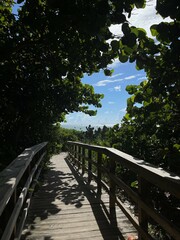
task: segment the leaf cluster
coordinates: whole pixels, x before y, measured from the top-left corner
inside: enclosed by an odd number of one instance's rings
[[[157,1],[156,10],[164,17],[171,16],[172,22],[163,22],[151,26],[151,32],[155,39],[149,38],[144,30],[130,25],[126,21],[122,26],[122,30],[124,34],[122,38],[111,43],[112,49],[118,53],[120,61],[136,62],[136,68],[145,70],[147,79],[139,85],[133,85],[127,86],[126,90],[132,96],[127,99],[127,112],[122,122],[121,128],[116,132],[114,127],[112,131],[113,138],[111,140],[113,145],[118,148],[133,155],[177,173],[180,174],[180,153],[179,149],[180,141],[179,135],[180,129],[179,121],[180,123],[180,96],[179,92],[180,86],[180,44],[179,40],[180,36],[179,6],[179,1]]]

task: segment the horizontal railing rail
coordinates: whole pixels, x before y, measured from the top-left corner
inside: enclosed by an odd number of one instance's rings
[[[180,198],[180,177],[142,160],[137,159],[132,156],[113,148],[109,148],[85,144],[82,143],[69,141],[68,143],[69,155],[72,160],[77,163],[78,168],[82,168],[82,175],[86,172],[88,175],[88,181],[90,184],[92,177],[97,183],[97,193],[100,197],[103,186],[109,194],[109,207],[110,219],[113,224],[117,224],[116,213],[115,208],[118,206],[128,218],[137,230],[138,231],[139,239],[153,239],[152,235],[150,231],[152,227],[152,222],[155,222],[155,226],[161,226],[169,238],[178,240],[180,235],[180,227],[178,223],[174,222],[165,215],[157,207],[152,205],[154,195],[152,195],[161,192],[166,199],[174,198],[171,202],[172,204],[174,200],[176,204]],[[119,168],[124,168],[133,173],[136,177],[136,187],[134,188],[125,182],[119,173]],[[125,205],[121,198],[118,190],[123,191],[124,196],[128,197],[128,200],[137,206],[136,214],[132,213]],[[179,215],[180,206],[174,206],[175,215]],[[103,178],[104,174],[106,178]]]
[[[0,239],[3,240],[16,239],[20,239],[21,232],[26,218],[28,209],[30,204],[30,200],[32,193],[32,189],[34,188],[41,170],[42,166],[41,162],[45,159],[47,142],[42,143],[26,149],[7,167],[0,173]]]

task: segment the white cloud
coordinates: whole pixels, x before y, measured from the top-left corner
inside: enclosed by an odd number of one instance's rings
[[[119,85],[120,86],[115,86],[114,89],[116,91],[121,91],[121,86]]]
[[[118,73],[120,74],[116,74],[112,76],[109,77],[111,78],[115,78],[124,74],[125,73]]]
[[[123,79],[115,79],[113,80],[102,80],[98,82],[95,84],[93,85],[95,86],[102,87],[100,86],[105,86],[110,83],[114,83],[123,81]]]
[[[148,36],[151,36],[152,38],[150,30],[150,26],[154,24],[158,24],[163,21],[171,21],[171,19],[169,18],[164,19],[158,14],[157,13],[155,8],[156,4],[156,0],[150,0],[147,4],[146,8],[144,9],[134,9],[133,13],[134,13],[130,19],[129,20],[129,21],[132,25],[137,27],[144,28],[147,32]]]
[[[138,78],[138,80],[145,80],[147,78],[145,76],[143,77]]]
[[[119,37],[123,36],[123,34],[121,28],[121,24],[114,24],[116,25],[111,25],[109,28],[109,29],[114,35]]]
[[[93,85],[100,87],[101,86],[105,86],[109,83],[113,82],[113,80],[102,80]]]
[[[146,7],[143,9],[137,9],[135,8],[132,12],[131,18],[128,19],[130,25],[135,26],[140,28],[144,28],[146,31],[148,36],[153,37],[151,36],[150,27],[151,25],[161,23],[159,22],[165,21],[170,22],[171,20],[170,18],[166,18],[164,19],[158,14],[157,13],[155,8],[156,4],[156,0],[150,0],[147,2],[146,0]],[[121,30],[121,24],[118,24],[110,26],[110,31],[116,36],[121,37],[123,34]]]
[[[111,83],[115,83],[124,81],[133,79],[137,77],[137,76],[141,76],[141,74],[131,75],[124,78],[116,79],[112,79],[118,76],[123,75],[121,73],[119,74],[117,74],[112,77],[108,78],[110,79],[101,80],[94,84],[94,86],[100,87],[105,86]],[[143,78],[138,78],[138,80],[147,78],[145,77],[141,77]],[[111,88],[110,90],[112,91],[113,89]]]
[[[115,102],[111,101],[109,101],[108,104],[113,105],[111,104],[115,104]]]
[[[134,75],[132,75],[124,78],[125,80],[129,80],[135,78],[137,76]]]
[[[70,113],[67,117],[66,116],[67,122],[62,124],[63,127],[74,128],[85,130],[85,126],[91,125],[92,126],[97,127],[105,125],[108,126],[112,126],[118,122],[119,122],[119,119],[118,112],[114,112],[110,110],[105,110],[107,111],[103,111],[103,114],[99,112],[98,111],[96,116],[90,116],[85,114],[81,112]],[[68,119],[73,115],[74,118],[73,121]]]
[[[120,112],[126,112],[126,107],[121,109],[120,108]]]
[[[107,67],[109,68],[113,68],[114,69],[118,67],[119,67],[120,63],[121,64],[118,58],[117,57],[114,61],[113,59],[113,63],[108,65]]]

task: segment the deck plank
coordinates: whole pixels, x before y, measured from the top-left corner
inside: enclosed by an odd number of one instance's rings
[[[119,209],[117,212],[118,224],[121,234],[115,229],[111,225],[108,219],[108,195],[103,192],[102,197],[102,201],[99,200],[94,193],[96,187],[94,183],[88,185],[83,181],[83,177],[79,175],[65,159],[67,155],[66,153],[62,153],[58,155],[51,157],[51,165],[49,171],[45,174],[43,184],[34,195],[26,223],[22,235],[21,239],[38,240],[53,240],[57,239],[64,240],[72,240],[89,239],[100,240],[104,239],[109,240],[127,239],[128,234],[136,234],[135,230],[124,215]]]

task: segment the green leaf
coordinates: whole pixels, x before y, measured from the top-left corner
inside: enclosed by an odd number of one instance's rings
[[[133,188],[138,188],[138,181],[137,180],[133,182],[131,184],[132,189]]]
[[[134,101],[131,101],[134,99],[131,99],[131,97],[127,99],[127,106],[130,108],[134,107],[133,106]]]
[[[120,62],[124,63],[128,61],[128,56],[126,55],[119,54],[119,58]]]
[[[124,52],[128,55],[130,55],[133,51],[133,49],[127,46],[124,47]]]
[[[136,0],[134,3],[137,9],[138,8],[145,8],[146,4],[145,0]]]
[[[17,4],[21,4],[24,0],[17,0]]]
[[[135,95],[134,95],[130,98],[132,103],[134,104],[135,100]]]
[[[127,112],[124,117],[125,117],[126,120],[130,120],[131,119],[129,114]]]
[[[179,152],[180,150],[180,144],[175,144],[174,143],[173,148],[176,148]]]
[[[119,45],[120,47],[119,42],[120,41],[114,40],[111,42],[111,44],[113,51],[118,51],[119,49]]]
[[[123,22],[122,29],[123,33],[126,34],[130,33],[130,30],[129,25],[126,21],[124,24]]]
[[[141,82],[140,85],[141,86],[143,87],[147,85],[148,81],[146,80],[145,80]]]
[[[136,85],[130,85],[126,86],[126,91],[130,94],[134,94],[137,90],[138,86]]]
[[[145,38],[147,34],[147,32],[142,28],[138,28],[138,37],[141,39]]]
[[[158,35],[157,28],[157,26],[159,25],[155,24],[151,26],[150,29],[152,36],[157,36]]]
[[[143,69],[144,68],[143,61],[139,59],[136,59],[136,69],[139,70]]]
[[[114,71],[112,68],[112,70],[106,69],[105,68],[104,73],[106,76],[111,76]]]
[[[142,103],[142,102],[144,99],[143,95],[140,91],[138,92],[137,93],[135,97],[134,101],[138,103]]]
[[[136,40],[137,38],[135,34],[134,33],[130,33],[128,39],[128,46],[132,48],[136,45]]]
[[[132,30],[130,31],[136,35],[137,38],[139,33],[138,31],[138,28],[137,28],[133,26],[130,28]]]
[[[129,62],[131,63],[135,61],[136,59],[136,57],[132,55],[129,57]]]

